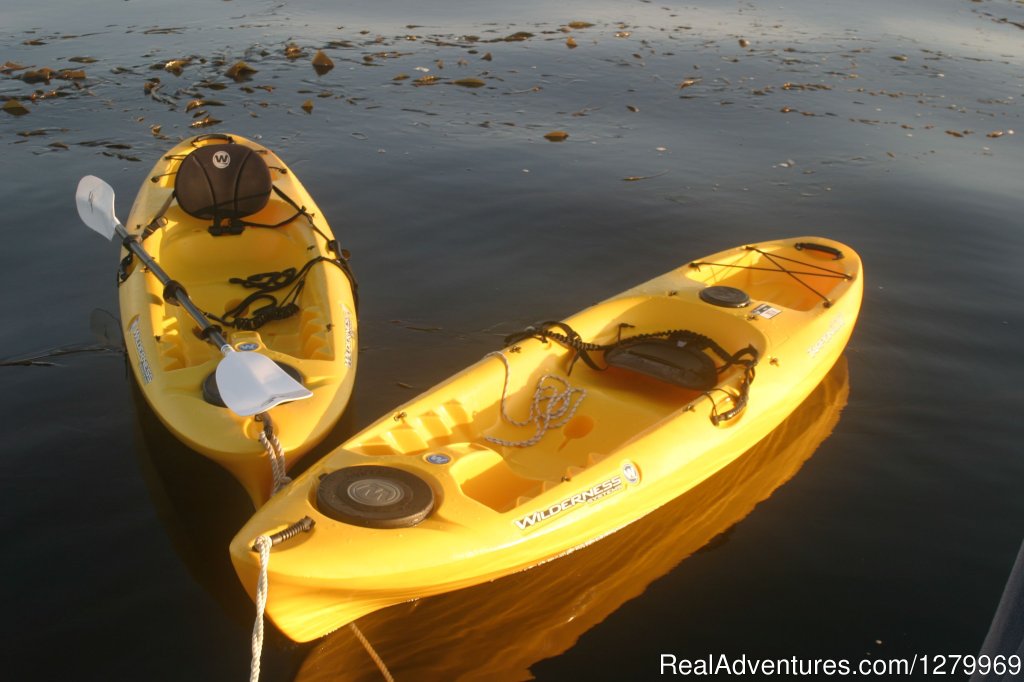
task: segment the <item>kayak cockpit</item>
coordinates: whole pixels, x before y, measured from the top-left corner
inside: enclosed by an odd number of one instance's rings
[[[376,456],[441,454],[456,460],[452,470],[465,494],[498,511],[507,511],[526,499],[573,477],[597,463],[645,431],[692,412],[692,423],[706,425],[715,408],[723,412],[732,408],[751,367],[766,347],[766,338],[740,316],[682,296],[639,296],[609,300],[565,321],[570,328],[591,345],[612,344],[617,340],[685,327],[688,321],[700,320],[698,336],[705,336],[730,354],[750,349],[731,365],[716,357],[714,366],[722,368],[711,386],[699,388],[680,385],[622,367],[606,367],[606,352],[590,351],[591,363],[577,361],[576,350],[549,339],[526,338],[502,352],[500,360],[490,357],[435,389],[429,403],[406,405],[403,411],[369,429],[348,447],[359,454]],[[578,400],[578,405],[547,421],[543,428],[529,418],[549,399],[544,395],[558,387],[580,392],[567,400]]]

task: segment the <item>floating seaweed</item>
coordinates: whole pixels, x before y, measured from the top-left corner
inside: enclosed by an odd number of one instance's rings
[[[9,99],[4,104],[2,108],[5,113],[16,116],[28,115],[29,111],[18,99]]]
[[[810,90],[832,90],[832,87],[826,84],[821,84],[807,83],[803,84],[787,82],[782,85],[782,89],[790,91],[795,90],[807,91]]]
[[[177,76],[181,75],[185,66],[189,65],[191,63],[191,59],[174,59],[163,64],[162,68],[167,71]]]
[[[58,366],[58,363],[49,360],[53,358],[76,354],[93,353],[123,353],[123,346],[109,345],[74,345],[40,351],[24,356],[0,359],[0,366],[8,367],[13,366]]]
[[[41,101],[44,99],[50,99],[54,97],[62,97],[67,95],[68,93],[57,90],[37,90],[30,95],[29,96],[29,101]]]
[[[141,162],[141,159],[135,156],[131,155],[124,154],[119,152],[103,151],[100,153],[106,156],[116,158],[127,161],[134,162]]]
[[[334,62],[322,50],[318,50],[312,60],[312,66],[318,75],[324,75],[332,69],[334,68]]]
[[[239,60],[228,69],[225,73],[225,75],[239,82],[247,79],[253,74],[257,72],[257,70],[244,61]]]
[[[209,115],[204,118],[199,120],[194,121],[190,124],[190,128],[203,128],[215,125],[220,123],[223,121],[216,119]]]
[[[524,31],[520,31],[509,35],[501,39],[506,42],[522,42],[534,37],[534,34],[529,32]]]
[[[47,67],[43,67],[39,69],[28,70],[20,76],[22,81],[30,84],[43,82],[48,84],[55,74],[54,70]]]
[[[668,172],[667,170],[652,175],[642,176],[629,176],[622,178],[623,181],[628,182],[634,182],[656,178],[666,174]]]

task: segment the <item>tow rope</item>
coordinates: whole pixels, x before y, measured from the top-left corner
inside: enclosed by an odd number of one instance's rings
[[[315,525],[315,521],[310,517],[306,516],[279,532],[269,535],[260,535],[255,539],[251,549],[258,554],[258,575],[255,599],[256,614],[251,641],[252,656],[250,670],[250,682],[258,682],[260,674],[262,653],[264,638],[264,620],[266,605],[269,593],[269,569],[271,548],[294,537],[300,533],[311,531]],[[351,621],[349,628],[378,668],[383,678],[388,682],[394,682],[394,678],[381,657],[355,623]]]
[[[285,452],[274,430],[269,414],[264,412],[255,417],[256,421],[261,421],[264,425],[259,436],[259,440],[267,453],[271,466],[273,481],[271,496],[293,480],[286,475],[286,463]]]
[[[268,588],[267,584],[270,549],[272,542],[269,536],[262,535],[255,539],[254,547],[259,557],[259,574],[255,599],[256,609],[256,616],[253,629],[251,644],[252,657],[250,671],[250,682],[258,682],[260,674],[261,659],[264,636],[264,615],[268,593]]]

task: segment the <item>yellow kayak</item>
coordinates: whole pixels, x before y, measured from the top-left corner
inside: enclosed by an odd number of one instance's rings
[[[517,681],[531,679],[532,664],[561,654],[628,601],[640,596],[651,584],[751,513],[756,505],[793,477],[832,431],[848,398],[849,386],[846,358],[842,356],[818,387],[778,428],[725,468],[621,532],[556,561],[496,581],[369,614],[358,621],[359,629],[386,664],[400,679]],[[329,635],[308,651],[294,682],[334,682],[344,670],[344,680],[380,680],[380,673],[352,631],[347,626]]]
[[[175,281],[166,287],[125,249],[119,275],[120,312],[131,367],[143,394],[162,422],[183,442],[222,465],[238,479],[257,506],[269,497],[274,479],[268,447],[259,440],[266,426],[262,415],[240,416],[225,407],[214,375],[223,354],[199,335],[197,324],[181,306],[172,302],[179,286],[220,330],[234,350],[262,353],[313,393],[310,399],[276,405],[269,413],[285,469],[325,437],[344,411],[352,391],[356,367],[357,335],[355,284],[342,249],[312,198],[280,158],[263,146],[238,136],[213,134],[186,139],[162,156],[145,179],[124,227],[131,236],[138,237],[151,258]]]
[[[231,557],[243,585],[254,596],[262,562],[252,546],[259,536],[276,541],[266,565],[268,593],[266,613],[286,636],[306,642],[383,607],[488,581],[551,560],[593,542],[646,515],[710,477],[771,432],[809,395],[839,358],[857,320],[863,288],[860,258],[849,247],[823,238],[799,238],[739,247],[693,261],[558,322],[541,323],[508,340],[509,344],[397,409],[347,441],[274,497],[243,527],[231,544]]]

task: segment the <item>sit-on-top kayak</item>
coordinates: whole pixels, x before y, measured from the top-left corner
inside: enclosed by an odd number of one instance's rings
[[[773,241],[731,249],[684,265],[561,321],[539,324],[510,339],[508,345],[414,399],[345,442],[271,499],[241,530],[230,545],[233,564],[247,590],[255,596],[261,567],[267,571],[267,614],[284,634],[300,642],[316,638],[365,614],[393,604],[481,583],[550,560],[612,533],[670,501],[724,467],[777,427],[823,379],[846,345],[858,315],[863,290],[860,258],[849,247],[820,237]],[[276,542],[265,563],[253,548],[269,546],[263,535]]]
[[[849,385],[846,358],[840,357],[833,369],[789,417],[758,444],[702,482],[631,525],[629,529],[545,565],[498,580],[369,614],[357,621],[360,630],[390,669],[406,680],[529,680],[534,663],[559,655],[574,645],[585,633],[671,571],[685,559],[734,526],[798,472],[832,432],[848,399]],[[312,646],[292,682],[336,682],[342,670],[347,680],[377,680],[380,673],[350,628],[342,628]],[[657,597],[647,594],[640,608],[656,603]],[[690,581],[690,595],[706,584]],[[706,565],[689,576],[706,573]],[[726,579],[746,579],[741,574]]]
[[[125,249],[119,275],[120,311],[130,364],[145,398],[163,423],[182,441],[225,467],[239,480],[257,506],[270,496],[273,477],[271,457],[284,454],[286,468],[323,438],[343,413],[351,394],[356,367],[357,333],[355,286],[346,258],[316,204],[286,165],[272,151],[239,136],[214,134],[186,139],[164,155],[145,179],[124,227],[173,281],[167,286]],[[241,417],[223,405],[215,371],[226,356],[204,338],[196,322],[176,300],[182,291],[217,326],[240,359],[246,351],[263,354],[312,392],[311,398],[278,405],[268,412]],[[271,453],[268,442],[259,440],[271,420],[278,449]]]

